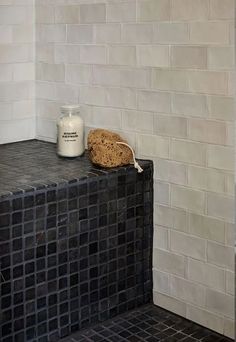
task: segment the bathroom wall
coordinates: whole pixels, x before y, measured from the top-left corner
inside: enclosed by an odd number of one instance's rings
[[[61,103],[81,103],[81,113],[85,120],[87,129],[94,127],[103,127],[120,132],[134,146],[139,157],[152,159],[155,164],[155,226],[153,266],[154,288],[154,303],[228,336],[233,336],[234,316],[234,277],[233,222],[234,218],[233,183],[233,119],[234,19],[234,0],[109,0],[105,1],[53,0],[38,0],[36,9],[37,65],[37,137],[54,142],[56,138],[55,124]]]
[[[34,0],[1,0],[0,3],[0,144],[10,142],[34,138],[35,134],[34,103],[34,76],[35,72],[34,55]]]

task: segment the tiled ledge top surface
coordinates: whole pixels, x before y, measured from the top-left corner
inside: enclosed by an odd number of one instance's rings
[[[99,168],[93,165],[89,160],[87,150],[83,156],[76,158],[61,158],[56,154],[56,144],[35,140],[20,142],[10,144],[0,145],[0,200],[8,196],[20,194],[46,188],[75,182],[85,180],[92,177],[105,176],[111,173],[123,172],[128,169],[133,169],[132,165],[124,167],[109,169]],[[150,166],[151,162],[142,160],[139,164],[144,168]]]

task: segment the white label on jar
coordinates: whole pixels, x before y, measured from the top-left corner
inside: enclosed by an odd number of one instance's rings
[[[64,138],[65,142],[75,142],[78,140],[75,138],[78,138],[78,136],[77,132],[65,132],[62,134],[62,138]]]

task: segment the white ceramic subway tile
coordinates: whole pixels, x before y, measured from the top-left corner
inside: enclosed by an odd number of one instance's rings
[[[95,34],[95,36],[94,41],[99,44],[104,43],[112,43],[110,44],[120,43],[121,41],[121,25],[119,24],[98,24],[94,26]]]
[[[206,259],[206,241],[197,237],[191,236],[187,234],[180,232],[172,230],[170,233],[170,250],[180,255],[184,255],[198,260],[202,260],[202,261]]]
[[[212,264],[220,266],[233,271],[234,269],[234,248],[221,244],[216,243],[214,242],[208,241],[207,244],[207,261]]]
[[[180,231],[187,232],[188,228],[187,223],[187,215],[186,211],[182,209],[169,207],[167,206],[159,205],[155,205],[154,210],[154,212],[155,222],[159,225]]]
[[[234,0],[223,0],[225,1],[217,0],[210,0],[210,19],[232,19],[234,18],[234,14],[235,6]]]
[[[138,20],[143,21],[159,21],[163,20],[164,21],[168,21],[170,18],[170,1],[168,0],[138,0],[137,6],[138,6],[137,10],[138,16]]]
[[[105,22],[106,20],[106,8],[105,4],[101,3],[99,4],[82,4],[80,7],[80,22],[83,23],[92,23]]]
[[[104,46],[103,46],[84,45],[80,47],[80,61],[83,65],[83,63],[88,64],[106,64],[107,57],[106,54],[106,47]]]
[[[205,166],[206,164],[206,145],[201,143],[194,142],[185,140],[181,140],[173,139],[171,143],[171,158],[174,160],[181,162]]]
[[[67,25],[67,40],[69,43],[88,44],[93,42],[93,26],[91,25]]]
[[[176,298],[178,298],[187,302],[188,303],[196,304],[203,307],[205,302],[205,289],[204,287],[200,285],[185,279],[173,276],[171,276],[170,281],[170,291],[172,295]]]
[[[186,23],[164,22],[156,22],[158,23],[154,23],[154,28],[153,39],[155,43],[164,44],[187,44],[189,41],[189,25]]]
[[[151,43],[153,39],[153,25],[151,24],[143,24],[137,23],[139,24],[126,24],[122,25],[122,42],[125,43],[134,43],[138,44],[145,43]]]
[[[137,61],[138,65],[142,66],[159,67],[168,67],[169,65],[169,47],[167,46],[161,45],[157,46],[151,45],[142,45],[137,47]]]
[[[209,328],[222,334],[224,329],[224,318],[206,309],[200,308],[196,306],[188,305],[187,308],[187,318],[194,321],[203,326],[205,326],[207,321],[207,325]]]
[[[138,94],[138,109],[141,110],[156,112],[165,113],[169,113],[171,109],[170,106],[170,102],[171,94],[167,92],[161,92],[139,91]]]
[[[222,220],[216,219],[211,217],[199,215],[194,213],[190,213],[189,216],[189,230],[190,234],[200,237],[203,239],[224,243],[225,237],[225,222]]]
[[[186,262],[185,261],[185,257],[171,252],[154,248],[153,253],[153,258],[154,264],[159,270],[173,274],[177,275],[184,276],[185,272],[185,266]]]
[[[107,6],[107,21],[110,22],[135,22],[136,20],[136,2],[119,2],[115,1],[114,3],[108,3]]]
[[[165,294],[169,294],[170,290],[169,289],[169,278],[168,274],[154,269],[153,272],[153,287],[154,291],[158,291]]]
[[[194,94],[178,93],[173,93],[172,96],[172,110],[174,114],[177,114],[182,115],[188,117],[201,117],[206,118],[208,115],[208,110],[209,112],[208,106],[207,97],[203,95]]]
[[[169,140],[168,138],[154,135],[146,135],[140,134],[138,137],[138,151],[139,155],[145,156],[156,157],[164,158],[168,158],[169,152]]]
[[[189,279],[194,282],[201,283],[201,284],[219,291],[225,291],[225,271],[221,268],[211,265],[208,264],[199,260],[189,259],[188,264],[188,279]]]
[[[156,225],[155,226],[154,230],[153,243],[153,248],[155,248],[167,250],[168,248],[168,229],[165,227],[160,226]]]
[[[208,5],[207,1],[203,0],[173,0],[171,9],[172,19],[178,21],[184,20],[189,21],[195,21],[200,20],[200,21],[208,19]]]
[[[134,46],[110,46],[108,49],[109,60],[109,64],[112,65],[124,65],[135,66],[136,64],[136,47]]]

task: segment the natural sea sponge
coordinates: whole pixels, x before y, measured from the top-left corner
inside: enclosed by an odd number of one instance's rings
[[[132,152],[129,147],[125,146],[126,145],[117,144],[117,142],[128,143],[120,137],[120,135],[110,131],[102,129],[94,129],[96,130],[91,130],[88,136],[88,142],[87,142],[90,158],[93,163],[100,166],[108,168],[111,167],[116,167],[124,165],[133,164],[133,157]]]

